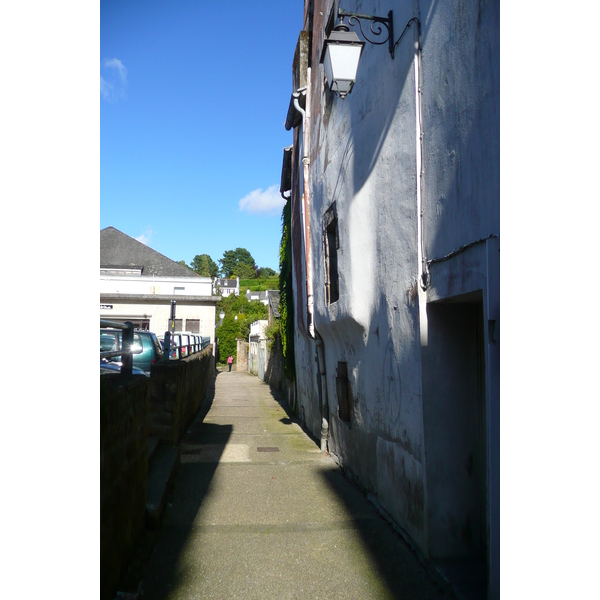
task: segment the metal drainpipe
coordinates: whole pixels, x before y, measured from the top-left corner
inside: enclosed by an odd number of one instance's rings
[[[310,150],[311,90],[311,69],[310,66],[307,70],[307,85],[293,94],[295,107],[302,116],[303,121],[304,151],[304,156],[302,157],[304,190],[303,198],[305,258],[307,277],[307,309],[309,322],[308,327],[310,337],[316,340],[318,365],[321,376],[321,387],[323,394],[321,437],[321,451],[326,451],[329,434],[328,413],[328,402],[326,372],[323,340],[316,329],[314,323],[314,301],[312,271],[312,252],[310,218],[309,172],[310,160],[309,154]],[[302,109],[298,100],[302,91],[306,91],[306,110]]]
[[[324,344],[322,338],[317,332],[316,344],[317,346],[317,362],[319,366],[319,370],[321,377],[321,387],[323,395],[322,420],[320,446],[322,452],[327,451],[327,446],[329,434],[329,430],[328,417],[329,413],[326,372]]]
[[[314,339],[315,335],[313,310],[314,306],[312,279],[312,255],[311,238],[310,215],[309,173],[310,159],[309,155],[310,147],[310,137],[309,132],[311,116],[310,109],[311,96],[310,91],[310,87],[311,67],[307,68],[307,85],[293,94],[295,107],[302,116],[303,124],[303,138],[304,154],[302,158],[303,168],[303,201],[304,223],[305,256],[306,272],[308,325],[309,335]],[[302,91],[306,91],[306,109],[302,109],[299,103],[299,98]]]
[[[422,204],[423,166],[423,141],[422,106],[421,63],[421,34],[420,21],[417,19],[416,38],[414,45],[415,105],[416,137],[416,169],[418,232],[418,276],[420,288],[424,291],[429,287],[429,271],[425,255],[423,233],[423,208]]]
[[[415,101],[416,141],[416,183],[418,230],[417,234],[418,256],[418,278],[419,322],[420,343],[422,347],[428,345],[428,325],[426,308],[427,300],[426,292],[430,284],[430,275],[424,247],[423,223],[424,219],[422,199],[423,175],[423,140],[424,136],[422,118],[421,32],[420,20],[417,20],[416,37],[414,44]]]

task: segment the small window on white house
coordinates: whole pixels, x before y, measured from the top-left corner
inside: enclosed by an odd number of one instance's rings
[[[185,291],[185,287],[174,287],[174,295],[183,295]]]

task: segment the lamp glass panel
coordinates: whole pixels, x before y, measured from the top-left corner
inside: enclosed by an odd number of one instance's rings
[[[332,71],[331,58],[329,50],[329,45],[328,43],[323,63],[325,72],[330,89],[332,88],[333,82],[333,76]]]
[[[332,75],[333,79],[355,80],[359,61],[362,49],[361,45],[335,44],[328,44],[327,51],[331,65]]]

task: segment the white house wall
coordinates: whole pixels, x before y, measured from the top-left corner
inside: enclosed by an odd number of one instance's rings
[[[100,276],[100,293],[148,294],[165,295],[171,295],[175,294],[201,296],[212,296],[212,280],[207,277],[182,278],[152,277],[136,277]]]
[[[215,328],[215,308],[218,297],[212,300],[212,279],[205,277],[182,277],[100,276],[100,291],[101,297],[100,318],[118,320],[130,320],[143,319],[149,321],[149,329],[159,335],[168,330],[172,298],[176,301],[176,319],[183,319],[183,327],[186,328],[186,320],[192,319],[201,321],[199,335],[210,338],[213,343]]]

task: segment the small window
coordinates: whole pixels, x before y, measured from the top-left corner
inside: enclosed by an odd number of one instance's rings
[[[351,406],[351,394],[350,383],[348,377],[347,362],[338,362],[336,382],[336,388],[338,403],[338,415],[340,419],[345,422],[350,422]]]
[[[339,245],[338,222],[335,201],[325,213],[324,218],[324,235],[325,251],[326,273],[326,295],[328,304],[336,302],[339,298],[338,252]]]
[[[181,319],[174,319],[174,330],[175,332],[179,332],[183,331],[183,320]]]
[[[199,333],[200,331],[200,320],[198,319],[186,319],[186,330],[191,332],[192,333]]]

